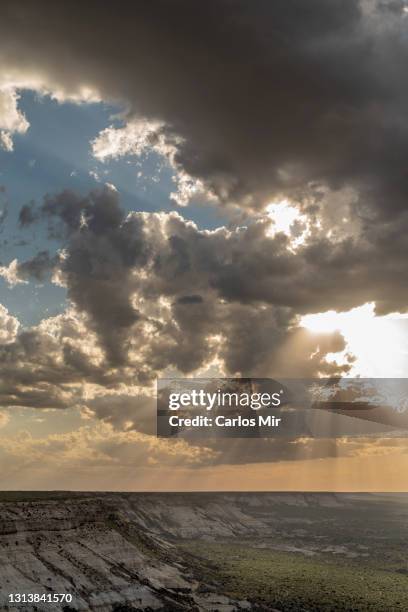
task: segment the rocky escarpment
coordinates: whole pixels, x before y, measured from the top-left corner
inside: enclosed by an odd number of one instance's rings
[[[176,494],[133,494],[123,495],[116,503],[117,510],[124,512],[128,519],[157,535],[164,536],[168,541],[200,537],[210,539],[221,538],[248,537],[252,536],[263,537],[273,533],[276,518],[281,516],[281,506],[303,508],[323,507],[330,508],[346,507],[351,502],[348,496],[329,493],[314,494],[300,493],[256,493],[252,494],[242,493],[192,493],[188,494],[178,493]]]
[[[149,521],[148,517],[152,509],[146,498],[101,495],[81,498],[76,497],[0,504],[0,610],[42,610],[53,611],[88,610],[124,612],[128,610],[222,610],[249,609],[248,602],[235,602],[216,592],[214,586],[200,584],[192,561],[181,557],[175,547],[158,528],[159,516],[172,515],[164,499],[160,503],[162,515],[157,515]],[[70,603],[11,604],[9,598],[12,593],[29,594],[70,593],[73,599]]]

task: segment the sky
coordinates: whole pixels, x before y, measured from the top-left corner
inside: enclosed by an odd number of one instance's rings
[[[406,377],[408,362],[408,291],[406,281],[408,214],[408,87],[404,78],[408,51],[408,8],[402,0],[332,0],[214,3],[192,4],[186,1],[122,2],[119,12],[112,3],[6,2],[0,8],[0,467],[0,489],[216,490],[405,490],[406,441],[402,438],[368,439],[218,440],[206,444],[155,438],[155,387],[157,377],[241,376],[268,377]]]

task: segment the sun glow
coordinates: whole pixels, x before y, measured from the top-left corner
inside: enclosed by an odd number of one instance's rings
[[[293,205],[286,200],[269,204],[266,208],[268,216],[273,222],[269,230],[268,234],[272,237],[281,232],[290,238],[290,246],[293,250],[305,242],[306,238],[310,233],[310,222],[307,216],[303,214]]]
[[[342,334],[347,344],[346,352],[353,354],[357,358],[349,375],[358,375],[366,377],[404,377],[408,375],[408,343],[407,339],[408,323],[408,314],[395,313],[384,316],[375,316],[375,303],[368,303],[347,312],[328,311],[323,313],[304,315],[299,323],[313,333],[330,333],[338,331]]]

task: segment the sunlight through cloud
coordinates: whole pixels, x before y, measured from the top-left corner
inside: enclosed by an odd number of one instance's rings
[[[300,325],[304,327],[313,333],[330,333],[338,331],[343,335],[347,343],[347,352],[353,354],[356,358],[351,375],[357,375],[369,377],[400,377],[406,375],[408,360],[408,345],[406,333],[408,314],[393,313],[385,316],[375,316],[375,303],[371,302],[346,312],[337,312],[333,310],[322,313],[304,315],[300,320]]]

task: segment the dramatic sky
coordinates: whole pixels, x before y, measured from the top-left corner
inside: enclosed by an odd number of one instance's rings
[[[155,438],[155,387],[157,376],[211,376],[306,377],[330,375],[404,377],[408,370],[408,289],[406,271],[408,252],[408,5],[402,0],[263,0],[87,2],[2,0],[0,12],[0,489],[271,489],[406,490],[407,441],[354,439],[277,441],[223,440],[207,445]]]

